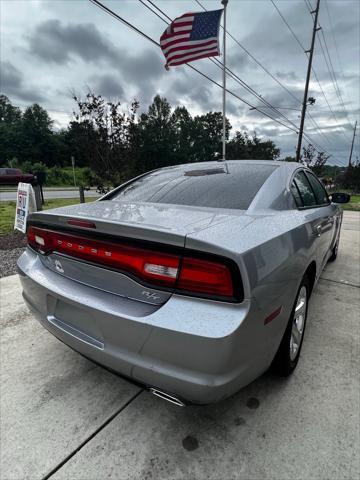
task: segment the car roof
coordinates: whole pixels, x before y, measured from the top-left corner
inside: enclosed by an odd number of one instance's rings
[[[193,168],[197,168],[201,167],[201,169],[208,168],[219,168],[223,165],[227,165],[233,168],[240,167],[244,167],[244,165],[267,165],[271,166],[282,167],[286,169],[291,172],[299,168],[306,168],[301,163],[295,162],[280,161],[268,160],[261,160],[248,159],[244,160],[231,160],[221,161],[223,160],[215,161],[201,162],[189,163],[171,166],[162,168],[167,169],[176,169]]]

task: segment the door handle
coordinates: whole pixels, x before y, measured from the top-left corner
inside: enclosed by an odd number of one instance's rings
[[[322,226],[320,225],[319,224],[316,228],[317,235],[319,238],[322,232]]]

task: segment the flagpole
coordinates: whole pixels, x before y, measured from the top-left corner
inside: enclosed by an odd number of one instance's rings
[[[221,0],[221,2],[224,6],[223,27],[223,93],[222,97],[223,103],[223,122],[222,143],[222,160],[225,161],[226,157],[226,8],[229,0]]]

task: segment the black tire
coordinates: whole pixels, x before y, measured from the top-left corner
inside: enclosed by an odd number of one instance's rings
[[[304,276],[299,287],[294,304],[288,324],[278,350],[273,361],[271,368],[275,373],[281,376],[289,376],[295,369],[299,360],[301,350],[305,332],[308,309],[308,303],[311,292],[310,284],[307,276]],[[296,354],[295,358],[291,358],[290,349],[290,343],[294,319],[295,309],[298,301],[299,295],[304,286],[306,290],[306,298],[305,317],[302,330],[302,336]]]
[[[339,240],[340,239],[338,239],[335,245],[332,250],[332,253],[328,260],[328,262],[332,262],[336,260],[338,254]]]

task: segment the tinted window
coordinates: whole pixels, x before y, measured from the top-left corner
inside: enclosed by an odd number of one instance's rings
[[[295,183],[298,188],[304,206],[307,207],[312,206],[316,206],[316,200],[313,191],[305,174],[302,170],[296,174],[294,179]]]
[[[249,164],[237,165],[231,164],[225,165],[220,163],[212,167],[195,165],[168,168],[150,173],[134,181],[120,189],[111,196],[112,200],[149,202],[208,207],[238,209],[247,209],[258,191],[265,181],[277,167],[272,165],[256,164]]]
[[[295,201],[297,207],[302,207],[303,205],[300,195],[299,191],[294,181],[293,181],[291,185],[291,193],[293,194]]]
[[[316,200],[318,205],[325,205],[329,203],[329,200],[325,189],[314,175],[308,172],[307,171],[307,176],[308,178],[312,188],[315,194]]]

